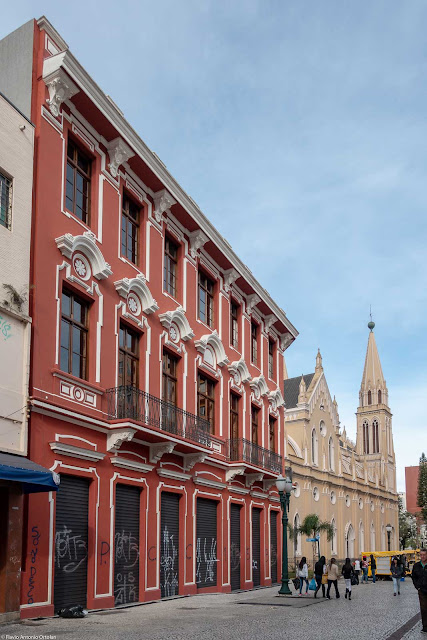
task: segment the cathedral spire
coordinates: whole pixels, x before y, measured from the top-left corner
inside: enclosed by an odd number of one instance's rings
[[[360,391],[361,401],[361,406],[365,406],[373,404],[378,404],[387,403],[387,389],[385,380],[383,375],[381,363],[376,344],[374,332],[375,323],[372,320],[372,315],[368,326],[370,330],[361,385]]]

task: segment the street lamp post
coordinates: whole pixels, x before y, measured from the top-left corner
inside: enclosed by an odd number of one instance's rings
[[[391,545],[391,536],[392,526],[389,524],[385,527],[386,529],[388,541],[388,551],[390,551]]]
[[[290,494],[292,489],[291,470],[286,469],[287,475],[285,479],[281,474],[277,479],[276,484],[280,496],[280,500],[282,511],[282,564],[281,587],[279,591],[279,595],[293,595],[289,588],[288,563],[287,535],[288,523],[288,515],[290,498]]]

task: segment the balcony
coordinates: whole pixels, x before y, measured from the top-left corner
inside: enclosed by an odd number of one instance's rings
[[[170,403],[164,401],[133,386],[120,386],[108,389],[106,393],[108,400],[108,416],[110,420],[124,419],[136,421],[168,433],[185,438],[204,447],[215,448],[214,438],[210,435],[210,422],[205,419],[185,411]]]
[[[243,437],[238,439],[229,439],[227,442],[227,457],[229,461],[244,462],[267,470],[275,474],[280,474],[282,470],[282,456],[251,442]]]

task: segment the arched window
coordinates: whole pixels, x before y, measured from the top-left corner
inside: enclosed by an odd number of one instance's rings
[[[368,392],[368,405],[371,405],[372,403],[372,394],[370,390]]]
[[[365,420],[363,423],[362,427],[363,435],[363,453],[365,454],[369,454],[369,426],[367,421]]]
[[[361,521],[359,525],[359,554],[361,554],[364,550],[365,552],[364,532],[364,529],[362,521]]]
[[[329,451],[329,467],[331,471],[335,471],[335,449],[333,440],[332,435],[329,439],[328,447]]]
[[[337,541],[336,530],[336,526],[335,519],[332,519],[331,524],[333,528],[333,534],[331,540],[331,552],[332,554],[336,554],[337,552],[337,544],[336,546]]]
[[[382,402],[382,393],[380,389],[378,392],[378,404],[381,404]]]
[[[376,543],[375,528],[373,522],[372,521],[371,526],[370,537],[371,535],[370,546],[373,551],[374,550],[376,549]]]
[[[301,534],[299,533],[295,535],[294,536],[293,542],[294,544],[294,556],[301,555]],[[294,522],[293,526],[295,531],[299,528],[300,524],[300,519],[298,514],[296,514],[294,518]]]
[[[372,425],[373,433],[373,453],[379,453],[379,428],[378,421],[374,420]]]
[[[315,428],[313,428],[312,433],[312,461],[313,465],[318,465],[318,438],[317,433]]]

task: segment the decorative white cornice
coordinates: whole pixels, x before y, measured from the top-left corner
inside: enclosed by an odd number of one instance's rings
[[[255,293],[254,293],[246,297],[246,311],[248,315],[252,314],[254,308],[261,300],[260,296]]]
[[[118,168],[125,162],[135,155],[132,149],[125,143],[121,137],[117,137],[106,144],[110,160],[109,167],[112,176],[116,178],[118,174]]]
[[[215,354],[217,365],[221,367],[228,363],[229,361],[227,356],[222,342],[216,329],[210,334],[207,334],[203,336],[198,340],[195,341],[195,345],[198,351],[204,356],[205,351],[208,346],[211,346]]]
[[[110,458],[111,465],[112,464],[115,466],[120,468],[133,470],[142,473],[147,473],[154,469],[154,465],[139,462],[118,456],[114,456]]]
[[[192,339],[195,335],[191,328],[182,306],[179,306],[177,309],[163,313],[159,315],[160,322],[169,332],[172,324],[174,323],[178,328],[180,334],[174,342],[178,342],[180,340],[187,341]]]
[[[267,395],[268,400],[274,411],[285,404],[285,402],[281,392],[278,387],[273,391],[269,391]]]
[[[234,378],[234,382],[239,385],[242,383],[250,382],[252,378],[249,372],[249,370],[243,358],[238,361],[233,361],[228,367],[229,372]]]
[[[275,486],[276,482],[276,479],[264,479],[263,482],[263,489],[264,491],[268,491],[271,487]]]
[[[260,472],[259,473],[255,473],[249,474],[246,475],[246,486],[250,488],[255,482],[262,481],[264,476],[264,473]]]
[[[192,478],[193,477],[189,474],[177,471],[170,469],[160,468],[158,469],[157,470],[157,474],[161,477],[181,481],[186,481]]]
[[[231,493],[241,494],[242,495],[246,495],[248,494],[250,490],[247,488],[241,487],[234,485],[229,485],[228,487],[228,491]]]
[[[186,471],[190,471],[196,464],[204,462],[208,454],[206,453],[195,453],[193,454],[187,454],[183,456],[184,460],[184,470]]]
[[[176,201],[165,188],[153,194],[154,204],[154,215],[157,222],[160,223],[162,219],[164,213],[172,207],[176,202]]]
[[[199,229],[189,233],[190,247],[190,253],[193,258],[196,258],[198,252],[206,243],[209,239],[207,235],[200,229]]]
[[[225,479],[228,483],[229,482],[233,481],[237,475],[240,475],[244,474],[245,468],[245,466],[237,466],[239,467],[234,467],[226,470],[225,475]]]
[[[259,491],[253,490],[251,492],[250,490],[250,495],[253,497],[261,499],[265,499],[269,497],[268,494]]]
[[[58,454],[76,458],[84,460],[88,460],[93,462],[97,462],[103,460],[106,454],[92,450],[67,444],[60,442],[55,441],[49,443],[51,450]]]
[[[82,235],[74,236],[69,233],[54,239],[62,255],[70,259],[75,251],[80,251],[89,260],[92,270],[93,276],[99,280],[106,279],[113,273],[110,266],[105,260],[101,251],[96,243],[96,237],[94,233],[90,231],[86,231]]]
[[[263,396],[265,396],[269,393],[269,389],[266,381],[264,375],[261,375],[257,377],[252,379],[249,383],[251,388],[254,393],[256,400]]]
[[[107,451],[114,452],[118,450],[123,442],[131,441],[137,431],[133,429],[118,429],[113,431],[107,435]]]
[[[227,485],[224,483],[206,478],[200,477],[201,476],[197,476],[193,478],[193,480],[194,484],[202,486],[204,486],[217,489],[222,489],[226,488]]]
[[[59,116],[61,106],[64,102],[72,97],[79,92],[79,89],[64,71],[62,68],[59,68],[48,75],[43,74],[43,79],[49,91],[49,98],[47,101],[50,111],[55,117]]]
[[[175,447],[175,443],[171,442],[164,442],[149,445],[150,454],[149,455],[149,461],[154,464],[158,462],[164,454],[171,453]]]
[[[224,291],[229,292],[231,288],[234,283],[240,276],[240,275],[236,269],[232,268],[223,272],[224,278]]]
[[[293,341],[295,339],[293,335],[290,333],[285,333],[280,336],[280,350],[285,351]]]
[[[268,333],[273,325],[277,320],[276,316],[274,314],[270,314],[264,318],[264,324],[266,333],[267,331]]]

